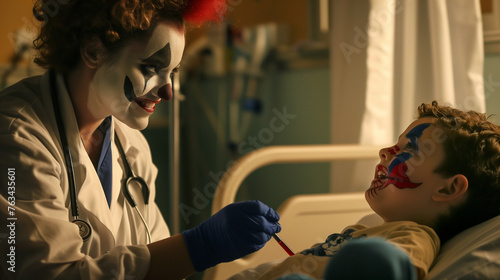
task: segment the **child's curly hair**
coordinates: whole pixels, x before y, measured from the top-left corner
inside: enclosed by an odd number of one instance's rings
[[[226,9],[226,0],[67,0],[63,1],[43,0],[37,0],[34,5],[33,10],[34,17],[43,23],[39,35],[33,43],[38,52],[35,62],[42,67],[55,69],[64,72],[74,67],[79,60],[80,47],[89,40],[96,38],[100,39],[106,49],[111,50],[121,47],[129,39],[146,35],[161,19],[182,27],[184,23],[184,19],[198,23],[209,20],[220,21]]]
[[[466,176],[469,184],[466,201],[461,205],[452,209],[450,214],[439,218],[435,229],[443,244],[455,235],[464,230],[496,216],[500,214],[500,127],[489,121],[487,115],[471,111],[466,112],[455,108],[437,105],[439,103],[435,101],[430,104],[422,104],[418,109],[419,118],[426,117],[432,117],[437,119],[435,125],[444,131],[446,138],[443,143],[445,154],[445,159],[435,172],[447,177],[459,174]]]

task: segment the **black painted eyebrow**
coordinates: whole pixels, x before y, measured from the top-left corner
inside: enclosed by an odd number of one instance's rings
[[[164,47],[154,53],[149,57],[143,60],[143,63],[154,64],[158,64],[163,68],[170,66],[171,60],[171,52],[170,43],[167,43]]]

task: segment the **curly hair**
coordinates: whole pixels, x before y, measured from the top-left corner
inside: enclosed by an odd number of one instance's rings
[[[457,234],[464,230],[496,216],[500,214],[500,127],[489,121],[487,115],[471,111],[462,111],[458,109],[446,106],[441,106],[435,101],[430,104],[423,104],[418,107],[419,118],[426,117],[436,118],[435,125],[444,131],[446,138],[443,143],[445,158],[435,172],[449,178],[456,174],[463,174],[467,179],[469,184],[465,202],[458,206],[452,208],[449,214],[438,218],[435,229],[443,244]]]
[[[58,1],[48,0],[36,0],[32,11],[36,19],[42,22],[42,26],[38,36],[33,43],[38,55],[35,61],[39,66],[46,68],[52,68],[62,72],[68,71],[78,63],[80,56],[80,47],[85,43],[94,38],[99,38],[106,50],[115,50],[120,47],[130,39],[145,37],[159,21],[165,20],[180,27],[184,25],[184,19],[199,22],[210,20],[221,20],[226,7],[225,0],[63,0]],[[205,11],[203,15],[197,15],[201,9]],[[212,7],[209,13],[206,12],[207,6]]]

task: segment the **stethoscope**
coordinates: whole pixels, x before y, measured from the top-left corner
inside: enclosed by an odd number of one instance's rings
[[[76,189],[74,171],[71,154],[67,140],[65,128],[62,119],[62,115],[58,98],[58,88],[56,84],[56,75],[54,70],[50,70],[49,74],[50,84],[50,89],[52,96],[53,105],[60,138],[63,149],[68,180],[71,208],[71,213],[73,218],[72,222],[79,227],[79,233],[84,242],[91,236],[92,229],[89,223],[79,218],[78,204],[76,196]],[[148,206],[150,191],[148,186],[144,179],[135,175],[130,165],[118,136],[115,131],[115,141],[124,166],[126,178],[122,185],[122,193],[132,208],[136,210],[146,229],[148,243],[151,243],[151,237],[150,230],[147,223],[142,214],[139,210],[136,202],[129,190],[129,183],[136,182],[141,188],[145,206]]]

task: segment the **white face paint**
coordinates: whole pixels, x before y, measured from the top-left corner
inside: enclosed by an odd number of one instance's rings
[[[149,117],[154,111],[155,105],[163,99],[167,101],[172,98],[172,91],[170,75],[179,64],[181,60],[185,45],[184,30],[163,21],[157,25],[148,39],[129,43],[115,55],[111,54],[110,58],[97,70],[90,84],[88,103],[88,109],[95,118],[102,118],[112,115],[129,126],[136,129],[144,129],[148,124]]]

